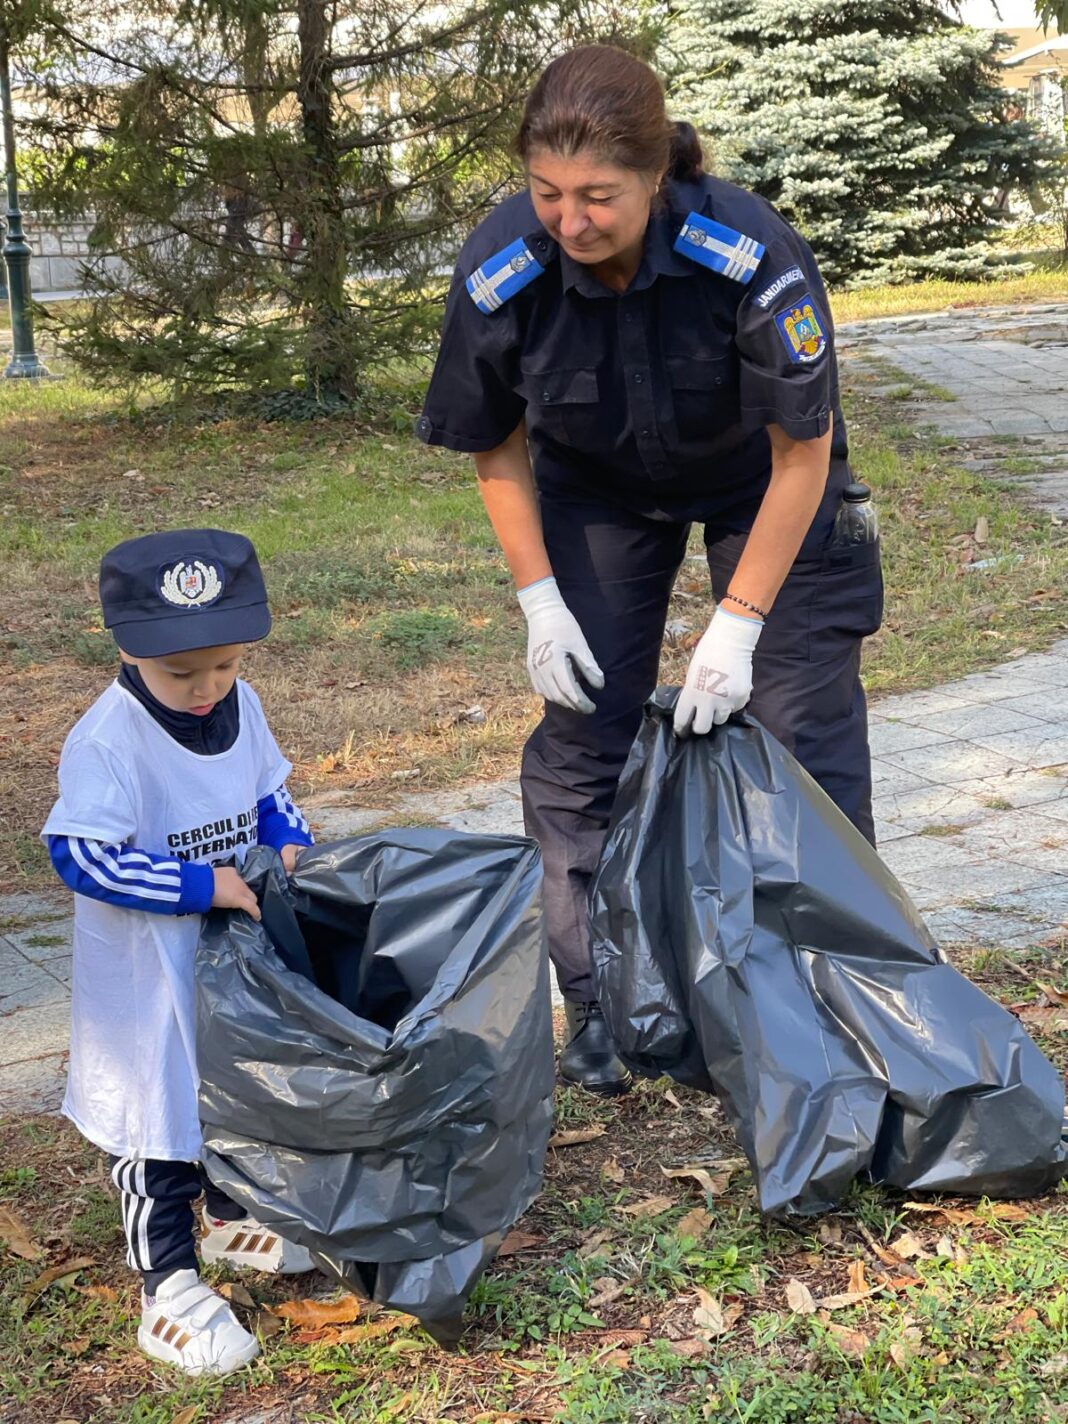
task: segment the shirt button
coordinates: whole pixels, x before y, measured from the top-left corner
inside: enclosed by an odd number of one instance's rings
[[[547,248],[547,243],[545,239],[538,239],[535,244],[539,251],[545,251]]]
[[[650,430],[647,428],[645,428],[640,431],[640,435],[643,437],[648,437],[650,434]]]
[[[429,430],[431,425],[430,420],[424,416],[418,422],[419,429],[424,430]]]
[[[637,372],[634,376],[634,382],[637,384],[641,384],[644,378],[642,372]]]
[[[552,399],[552,393],[548,390],[543,390],[542,395],[542,400],[549,403]]]

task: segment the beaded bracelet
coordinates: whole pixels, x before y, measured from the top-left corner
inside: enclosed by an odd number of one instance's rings
[[[737,596],[732,593],[725,593],[724,599],[732,601],[744,608],[756,614],[765,621],[769,615],[766,611],[746,600]]]

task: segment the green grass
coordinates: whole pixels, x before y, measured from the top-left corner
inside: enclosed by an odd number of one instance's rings
[[[1041,302],[1068,299],[1068,265],[1051,254],[1030,273],[983,282],[956,282],[932,280],[909,284],[863,287],[848,291],[836,291],[831,294],[831,307],[836,324],[848,321],[940,311],[945,309],[989,305],[1006,305],[1021,302]]]
[[[101,1160],[67,1123],[35,1118],[0,1123],[0,1201],[45,1249],[35,1262],[0,1253],[0,1389],[11,1418],[21,1423],[192,1424],[271,1415],[276,1404],[306,1424],[501,1424],[522,1419],[562,1424],[1019,1424],[1056,1419],[1068,1393],[1068,1190],[1016,1207],[953,1199],[958,1221],[915,1212],[898,1193],[858,1183],[832,1215],[785,1226],[762,1220],[744,1167],[715,1198],[662,1175],[663,1164],[738,1156],[719,1109],[691,1090],[643,1081],[629,1098],[605,1103],[565,1089],[557,1100],[556,1129],[603,1128],[594,1142],[550,1152],[543,1194],[518,1227],[529,1236],[522,1252],[498,1260],[474,1290],[460,1351],[443,1353],[414,1325],[346,1344],[335,1326],[303,1333],[277,1323],[255,1365],[228,1380],[188,1380],[144,1361],[133,1344],[138,1310],[134,1281],[123,1265],[118,1208]],[[1060,982],[1065,964],[1033,951],[968,956],[965,968],[993,994],[1020,996],[1021,973]],[[332,1292],[323,1278],[244,1277],[254,1307],[236,1306],[242,1319],[257,1320],[286,1297]],[[798,1315],[787,1302],[787,1285],[800,1280],[818,1302],[845,1292],[859,1269],[872,1296]],[[90,1262],[39,1293],[30,1289],[43,1267],[79,1258]],[[880,1258],[907,1230],[922,1249],[905,1270]],[[724,1330],[712,1335],[694,1319],[701,1289],[723,1313]],[[624,1209],[656,1195],[669,1199],[656,1217],[629,1216]],[[1048,1046],[1060,1067],[1068,1063],[1064,1034]],[[681,1229],[698,1206],[708,1214],[695,1228]],[[224,1269],[210,1269],[213,1284],[232,1279]]]

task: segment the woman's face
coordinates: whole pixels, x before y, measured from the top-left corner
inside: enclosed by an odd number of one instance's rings
[[[529,156],[528,179],[536,216],[547,231],[575,261],[590,264],[603,262],[641,245],[650,214],[651,202],[657,186],[656,176],[628,169],[583,152],[566,159],[544,149],[535,149]]]

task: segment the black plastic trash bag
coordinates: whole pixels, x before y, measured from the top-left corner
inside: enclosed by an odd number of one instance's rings
[[[207,918],[197,957],[197,1043],[205,1165],[213,1181],[262,1221],[312,1250],[352,1288],[381,1304],[412,1313],[444,1344],[456,1339],[466,1298],[508,1229],[539,1193],[551,1121],[554,1064],[548,965],[540,913],[540,865],[537,848],[529,840],[410,828],[366,836],[308,850],[287,885],[278,855],[262,848],[250,854],[243,873],[261,901],[262,923],[238,913],[214,912]]]
[[[806,1215],[833,1208],[859,1173],[906,1190],[1014,1196],[1038,1193],[1068,1174],[1067,1149],[1061,1138],[1065,1094],[1060,1076],[1013,1017],[945,962],[905,893],[869,845],[783,747],[753,719],[743,717],[701,737],[679,741],[671,729],[675,690],[661,689],[651,703],[625,769],[590,901],[598,993],[621,1056],[633,1070],[717,1092],[752,1167],[762,1209],[774,1215]]]

